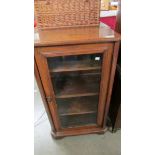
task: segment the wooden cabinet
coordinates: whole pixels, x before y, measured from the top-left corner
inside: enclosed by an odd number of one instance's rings
[[[117,59],[120,36],[104,25],[100,27],[95,27],[75,28],[38,31],[38,37],[35,41],[35,74],[37,81],[44,103],[52,128],[52,135],[56,138],[73,135],[93,133],[104,133],[106,128],[105,123],[107,114],[109,107],[111,93],[116,65]]]

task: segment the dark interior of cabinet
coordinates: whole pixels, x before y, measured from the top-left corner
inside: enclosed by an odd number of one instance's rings
[[[72,74],[56,76],[57,77],[53,77],[53,81],[55,90],[56,98],[61,98],[76,97],[85,96],[98,95],[99,91],[98,92],[99,88],[100,75],[94,75],[90,76],[86,75],[87,76],[79,75],[78,72],[76,76],[72,76]],[[76,74],[75,72],[74,75]]]
[[[54,73],[55,72],[62,72],[75,71],[79,71],[86,70],[84,71],[92,70],[96,70],[101,69],[101,57],[98,55],[100,54],[94,54],[92,55],[84,55],[74,56],[60,57],[56,57],[48,60],[49,67],[50,71]],[[94,61],[95,57],[97,60],[97,56],[99,59],[100,57],[100,61]]]
[[[83,97],[64,99],[57,99],[58,109],[59,115],[63,116],[68,115],[78,115],[82,114],[95,113],[97,112],[98,100],[98,96],[86,96],[88,97]]]
[[[62,128],[68,128],[80,126],[85,126],[96,125],[97,123],[96,124],[97,114],[95,113],[91,114],[80,115],[74,116],[76,115],[70,116],[71,115],[61,117],[60,115],[60,119]]]
[[[56,101],[58,113],[61,125],[62,128],[77,127],[77,126],[92,125],[97,124],[97,112],[99,99],[99,95],[101,75],[101,68],[103,57],[102,59],[102,54],[93,54],[89,55],[82,55],[72,56],[60,57],[48,58],[48,64],[52,82],[55,94]]]

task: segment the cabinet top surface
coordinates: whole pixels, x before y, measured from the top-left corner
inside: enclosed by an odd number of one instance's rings
[[[114,31],[104,24],[100,24],[99,26],[86,27],[68,28],[59,29],[43,30],[38,30],[34,35],[34,47],[45,46],[63,45],[70,44],[77,44],[88,43],[103,42],[107,42],[116,41],[120,40],[120,35]]]

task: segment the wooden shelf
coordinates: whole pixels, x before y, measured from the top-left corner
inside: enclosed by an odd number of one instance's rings
[[[62,99],[58,101],[57,100],[58,106],[58,111],[60,115],[60,116],[73,115],[79,115],[86,114],[95,113],[97,112],[98,102],[98,97],[94,96],[92,97],[83,97],[79,98],[65,99],[67,100]]]
[[[93,113],[95,114],[90,114],[71,116],[61,116],[60,119],[61,124],[62,128],[72,128],[76,127],[85,126],[97,125],[97,113]]]
[[[100,61],[91,61],[93,60],[85,61],[80,60],[78,61],[65,61],[60,63],[56,63],[52,65],[54,66],[51,65],[50,70],[50,72],[56,73],[60,72],[64,72],[77,71],[83,71],[96,70],[100,70],[101,68]]]
[[[98,95],[99,93],[99,87],[100,81],[99,83],[99,78],[98,76],[96,77],[89,77],[85,78],[77,77],[71,78],[67,78],[65,81],[61,82],[58,80],[55,84],[55,89],[57,85],[57,87],[60,87],[56,89],[55,90],[56,94],[56,98],[69,98],[74,97],[87,96],[91,96]]]
[[[64,94],[58,95],[57,94],[56,98],[66,98],[77,97],[88,96],[92,96],[100,94],[98,93],[78,93],[76,94],[67,94],[69,95],[66,94],[62,95]]]

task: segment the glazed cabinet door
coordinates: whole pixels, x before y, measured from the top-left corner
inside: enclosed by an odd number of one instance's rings
[[[102,127],[103,123],[104,113],[106,102],[106,96],[107,92],[110,73],[113,45],[111,44],[91,44],[87,45],[73,45],[69,46],[49,47],[35,48],[35,56],[36,60],[39,70],[44,89],[46,94],[46,98],[50,108],[54,124],[57,130],[61,130],[69,128],[77,128],[83,126],[89,126]]]

